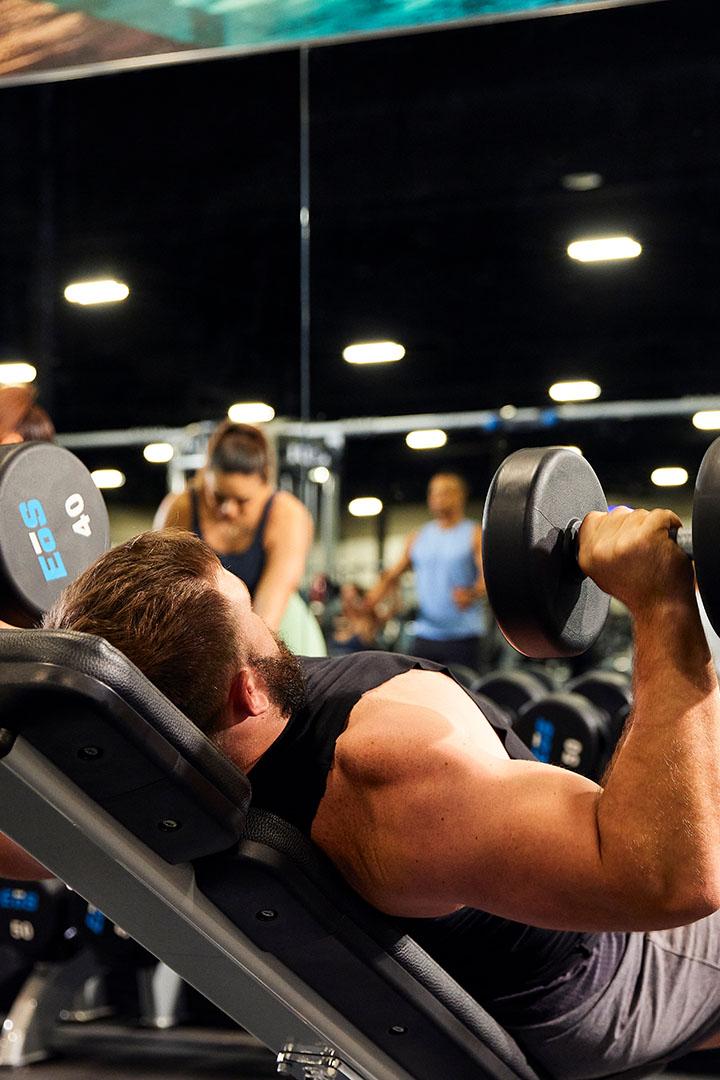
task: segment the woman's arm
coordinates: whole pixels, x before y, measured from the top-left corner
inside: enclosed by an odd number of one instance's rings
[[[170,493],[163,499],[156,512],[153,522],[153,530],[159,530],[169,527],[174,527],[186,529],[190,529],[192,516],[189,491],[178,493]]]
[[[311,515],[304,505],[294,496],[287,492],[278,492],[275,497],[269,518],[265,536],[265,566],[253,597],[253,607],[272,630],[277,631],[282,620],[289,598],[299,587],[303,577],[308,553],[312,543],[314,527]]]

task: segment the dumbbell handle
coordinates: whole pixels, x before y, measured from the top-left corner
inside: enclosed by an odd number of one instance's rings
[[[674,527],[669,530],[669,537],[676,542],[680,548],[690,559],[694,558],[693,552],[692,531],[691,527]],[[577,558],[578,549],[578,535],[582,522],[580,519],[574,519],[569,524],[566,531],[566,543],[573,551]]]

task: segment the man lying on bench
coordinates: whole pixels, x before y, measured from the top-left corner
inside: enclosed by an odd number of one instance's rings
[[[587,518],[580,533],[580,564],[603,588],[627,605],[636,622],[635,712],[602,788],[580,776],[534,761],[505,723],[432,664],[393,654],[362,653],[343,658],[297,661],[252,611],[247,591],[204,544],[185,532],[146,533],[104,555],[64,591],[43,625],[101,635],[121,650],[250,777],[255,805],[271,810],[308,833],[367,902],[398,920],[554,1077],[589,1077],[662,1063],[691,1049],[720,1045],[720,852],[720,697],[695,602],[691,564],[667,535],[678,520],[669,512],[619,511]],[[42,873],[35,862],[6,840],[0,873]]]

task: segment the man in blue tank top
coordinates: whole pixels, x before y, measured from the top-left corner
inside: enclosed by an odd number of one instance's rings
[[[409,536],[401,559],[384,574],[366,598],[366,604],[371,610],[409,569],[413,569],[419,610],[415,625],[415,636],[410,651],[414,655],[444,664],[461,664],[474,668],[479,667],[481,642],[485,627],[485,612],[482,602],[485,592],[482,564],[480,524],[466,518],[467,486],[462,477],[453,473],[438,473],[432,477],[428,486],[427,503],[433,520]]]

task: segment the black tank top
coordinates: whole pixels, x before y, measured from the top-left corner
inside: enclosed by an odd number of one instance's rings
[[[560,990],[563,1008],[572,1006],[578,993],[584,996],[604,984],[616,968],[624,950],[625,936],[552,931],[521,924],[470,907],[435,919],[396,919],[392,920],[419,942],[458,982],[508,1024],[521,1017],[541,1020],[547,1007],[557,1010],[556,991]],[[249,773],[254,805],[271,811],[308,834],[325,790],[337,740],[347,726],[349,714],[364,693],[411,669],[449,672],[433,662],[391,653],[367,651],[345,657],[302,659],[307,682],[306,704],[292,717],[284,730]],[[511,759],[535,759],[515,734],[500,709],[490,701],[464,688],[499,736]]]
[[[265,504],[259,523],[250,545],[244,552],[237,554],[215,552],[224,567],[244,582],[253,597],[263,571],[265,562],[264,535],[271,506],[275,497],[273,493]],[[200,529],[197,490],[190,488],[191,506],[191,520],[190,531],[204,540]]]

